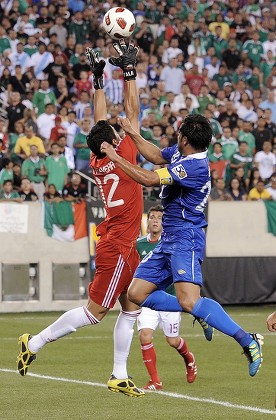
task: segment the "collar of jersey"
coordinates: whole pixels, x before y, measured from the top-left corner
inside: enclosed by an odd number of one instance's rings
[[[191,154],[187,156],[185,156],[184,155],[183,160],[200,159],[205,159],[207,156],[207,151],[203,151],[205,152],[202,152]]]

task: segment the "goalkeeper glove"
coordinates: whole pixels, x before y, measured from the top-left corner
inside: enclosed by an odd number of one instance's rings
[[[86,51],[86,56],[89,62],[91,70],[93,73],[93,84],[95,89],[103,89],[103,70],[105,66],[106,62],[102,59],[99,59],[99,53],[95,53],[95,51],[91,48],[87,48]]]
[[[121,68],[123,71],[124,80],[127,81],[136,79],[136,71],[135,67],[137,62],[137,57],[139,49],[131,40],[128,46],[126,44],[124,39],[120,39],[118,43],[113,44],[114,49],[119,53],[119,57],[113,57],[109,58],[109,62],[113,65]]]

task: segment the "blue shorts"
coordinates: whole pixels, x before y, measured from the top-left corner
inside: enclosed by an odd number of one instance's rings
[[[165,289],[173,282],[189,282],[202,286],[202,279],[201,264],[204,258],[205,248],[205,233],[203,229],[188,229],[179,233],[163,233],[161,240],[154,250],[149,253],[140,263],[133,276],[154,283],[160,289]]]

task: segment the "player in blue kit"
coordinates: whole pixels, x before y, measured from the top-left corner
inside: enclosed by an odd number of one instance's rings
[[[131,301],[143,307],[148,307],[157,311],[184,311],[203,319],[216,329],[232,337],[241,345],[248,360],[250,376],[255,376],[259,369],[262,361],[261,347],[263,343],[263,337],[259,334],[250,334],[237,325],[217,302],[211,299],[200,297],[200,289],[202,285],[202,278],[201,265],[204,257],[205,243],[205,234],[204,229],[207,225],[204,214],[204,210],[211,188],[209,164],[207,156],[207,150],[212,137],[212,129],[207,119],[201,115],[188,115],[183,122],[179,129],[177,145],[161,150],[151,143],[143,139],[131,126],[127,119],[120,118],[119,122],[122,127],[131,137],[141,154],[149,161],[158,165],[168,164],[167,167],[151,172],[132,164],[118,155],[113,147],[106,142],[102,143],[101,152],[105,154],[131,178],[142,185],[149,186],[162,185],[162,204],[164,209],[163,220],[163,232],[160,243],[148,258],[144,259],[137,268],[134,278],[128,290],[128,296]],[[176,290],[176,297],[166,293],[165,288],[173,282]]]

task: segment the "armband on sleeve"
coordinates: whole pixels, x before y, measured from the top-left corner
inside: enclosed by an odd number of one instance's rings
[[[167,168],[162,168],[155,171],[158,175],[160,179],[160,185],[171,185],[175,182],[174,181],[172,177]]]

